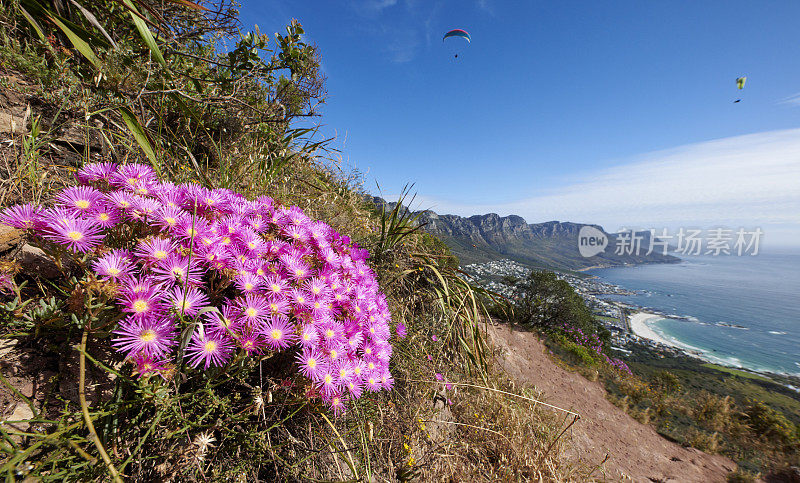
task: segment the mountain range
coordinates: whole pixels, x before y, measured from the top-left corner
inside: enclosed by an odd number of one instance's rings
[[[521,216],[511,215],[502,217],[494,213],[464,217],[453,215],[441,215],[429,210],[414,213],[424,230],[438,237],[447,244],[463,265],[502,259],[510,259],[535,267],[566,270],[582,270],[590,268],[655,263],[678,263],[680,259],[670,255],[663,255],[661,247],[657,245],[651,254],[646,255],[650,244],[650,232],[627,232],[627,236],[641,237],[639,253],[626,253],[618,254],[616,249],[623,233],[608,233],[600,225],[590,225],[604,234],[608,240],[606,250],[594,256],[582,257],[578,247],[579,232],[585,224],[555,221],[529,224]],[[396,203],[387,203],[382,198],[376,197],[372,201],[379,206],[386,204],[388,210],[392,210]]]

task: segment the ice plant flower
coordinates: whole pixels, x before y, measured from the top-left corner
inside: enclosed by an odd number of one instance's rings
[[[81,253],[97,277],[116,283],[115,303],[123,316],[115,330],[112,345],[135,365],[139,375],[165,372],[165,361],[175,357],[179,325],[190,321],[197,326],[183,357],[200,372],[227,362],[237,346],[247,354],[297,349],[296,368],[335,413],[343,411],[347,401],[360,397],[363,391],[389,390],[394,382],[388,368],[392,353],[391,338],[405,338],[408,329],[401,323],[392,325],[390,311],[372,270],[366,262],[370,254],[323,222],[310,219],[300,208],[282,206],[265,195],[251,201],[231,190],[206,188],[194,183],[180,185],[159,181],[151,168],[143,164],[94,163],[83,166],[75,177],[81,185],[66,189],[56,196],[58,206],[21,205],[0,212],[0,222],[24,230],[64,248]]]
[[[195,287],[190,287],[186,288],[180,287],[176,287],[171,290],[167,296],[171,309],[181,316],[192,316],[197,315],[200,310],[208,303],[208,298],[204,293]]]
[[[297,339],[293,332],[294,328],[285,317],[277,316],[272,316],[263,326],[261,332],[265,339],[268,346],[274,350],[281,350],[286,348]]]
[[[5,209],[0,216],[0,222],[14,228],[23,229],[29,229],[34,228],[36,221],[39,217],[42,211],[42,209],[31,204],[26,204],[24,205],[17,205]]]
[[[116,348],[134,356],[141,355],[159,357],[167,355],[172,346],[176,344],[175,337],[175,325],[169,320],[164,321],[153,319],[141,319],[130,317],[121,322],[114,333],[118,336],[112,344]]]
[[[75,217],[65,218],[66,219],[54,220],[47,225],[51,232],[43,234],[45,237],[50,239],[55,242],[66,246],[70,249],[77,252],[87,252],[99,244],[102,240],[104,236],[101,232],[102,229],[90,220]]]
[[[92,265],[93,270],[102,277],[116,280],[125,277],[130,276],[134,267],[128,253],[121,250],[116,250],[107,254],[101,258],[95,261]]]
[[[55,198],[55,201],[61,204],[66,208],[76,213],[88,213],[100,208],[103,198],[102,192],[87,186],[80,186],[66,189]]]
[[[191,367],[199,367],[201,364],[205,370],[212,366],[220,367],[229,358],[232,351],[232,345],[229,339],[213,334],[203,334],[201,329],[193,335],[190,343],[187,348],[187,354]]]

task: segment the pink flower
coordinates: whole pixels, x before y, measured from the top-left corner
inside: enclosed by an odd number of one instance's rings
[[[59,220],[52,220],[46,225],[50,232],[43,235],[56,243],[67,246],[70,249],[77,252],[87,252],[96,246],[103,240],[104,236],[101,232],[101,228],[89,220],[78,218],[63,218]]]
[[[203,334],[201,330],[194,334],[186,351],[191,366],[197,368],[202,364],[204,369],[208,369],[212,365],[218,367],[225,363],[229,358],[232,351],[232,345],[229,339],[213,334]]]
[[[117,336],[111,345],[132,356],[141,355],[159,357],[166,355],[171,348],[176,345],[174,324],[170,320],[142,319],[130,317],[121,322],[114,332]]]
[[[296,339],[294,332],[294,328],[287,318],[279,316],[272,316],[264,325],[260,331],[266,340],[267,345],[274,350],[281,350],[290,346]]]
[[[92,263],[92,269],[102,277],[115,280],[129,276],[134,268],[128,253],[121,250],[114,250]]]
[[[437,381],[442,381],[443,379],[443,375],[440,373],[435,373],[435,377]]]
[[[42,212],[42,208],[29,204],[17,205],[4,209],[0,217],[0,223],[2,223],[18,229],[28,229],[33,228]]]
[[[55,201],[61,204],[68,209],[76,213],[88,213],[100,208],[101,203],[103,199],[103,194],[99,191],[91,187],[84,186],[66,188],[63,192],[56,196]]]

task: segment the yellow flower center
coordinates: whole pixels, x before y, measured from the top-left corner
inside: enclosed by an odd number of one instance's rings
[[[111,275],[116,275],[120,273],[120,270],[114,267],[110,267],[107,272]]]
[[[99,220],[102,221],[107,221],[111,218],[110,217],[107,213],[100,213],[98,216]]]
[[[270,306],[271,311],[275,313],[277,313],[278,309],[278,305],[274,303],[271,303]]]
[[[128,184],[132,186],[134,186],[137,184],[138,180],[137,178],[128,178],[127,181]]]
[[[175,277],[179,277],[181,278],[183,277],[185,273],[183,269],[179,267],[176,267],[172,269],[172,273]]]
[[[214,341],[207,341],[204,346],[204,351],[210,353],[216,351],[217,347],[217,343]]]
[[[71,231],[67,233],[67,237],[73,240],[73,241],[77,241],[81,240],[84,236],[81,232],[75,231]]]
[[[87,200],[77,200],[75,203],[76,208],[85,209],[89,208],[90,204],[91,203]]]
[[[375,366],[373,362],[369,362],[368,364],[368,368],[371,370],[374,370]]]
[[[325,333],[326,337],[326,338],[331,339],[333,338],[335,334],[333,330],[331,329],[327,329]]]
[[[133,308],[136,313],[142,313],[148,310],[149,306],[147,302],[143,300],[136,300],[133,304]]]
[[[175,218],[171,217],[167,217],[163,220],[166,221],[168,225],[173,226],[175,225],[177,221]]]
[[[325,384],[331,384],[333,380],[331,375],[327,373],[324,379]]]
[[[155,258],[161,260],[165,259],[168,255],[166,251],[162,250],[156,250],[153,255],[154,255]]]
[[[247,308],[245,312],[249,318],[250,316],[251,318],[256,316],[258,312],[257,311],[255,308],[249,307],[251,308]]]
[[[245,286],[245,290],[249,291],[253,290],[254,286],[252,283],[246,282],[244,288]]]
[[[272,283],[271,288],[272,291],[277,293],[280,292],[280,286],[277,284],[273,284]]]
[[[273,339],[276,340],[281,340],[283,335],[282,331],[278,329],[273,329],[270,334]]]
[[[149,342],[153,341],[156,337],[156,332],[150,329],[148,329],[143,331],[140,335],[140,340],[144,342]]]
[[[296,269],[295,272],[296,276],[301,277],[305,275],[305,270],[301,269]]]
[[[336,350],[332,349],[329,354],[331,359],[334,360],[338,357],[338,353]]]
[[[298,303],[302,304],[303,303],[305,302],[305,298],[301,296],[298,296],[297,299]]]
[[[316,359],[310,358],[312,359],[308,359],[307,364],[312,369],[316,367],[317,365]]]

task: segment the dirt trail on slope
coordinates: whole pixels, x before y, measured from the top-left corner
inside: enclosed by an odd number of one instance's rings
[[[568,460],[590,466],[599,465],[608,453],[609,459],[592,475],[611,481],[662,482],[725,482],[727,473],[736,469],[735,463],[725,457],[707,454],[692,448],[686,448],[662,438],[652,427],[640,423],[606,399],[606,391],[599,383],[589,381],[579,374],[567,371],[554,363],[547,354],[547,349],[535,334],[514,328],[507,324],[493,325],[489,324],[489,333],[493,342],[502,352],[500,362],[512,379],[518,384],[531,385],[542,392],[547,402],[580,413],[581,419],[570,428],[571,441],[565,454]]]

